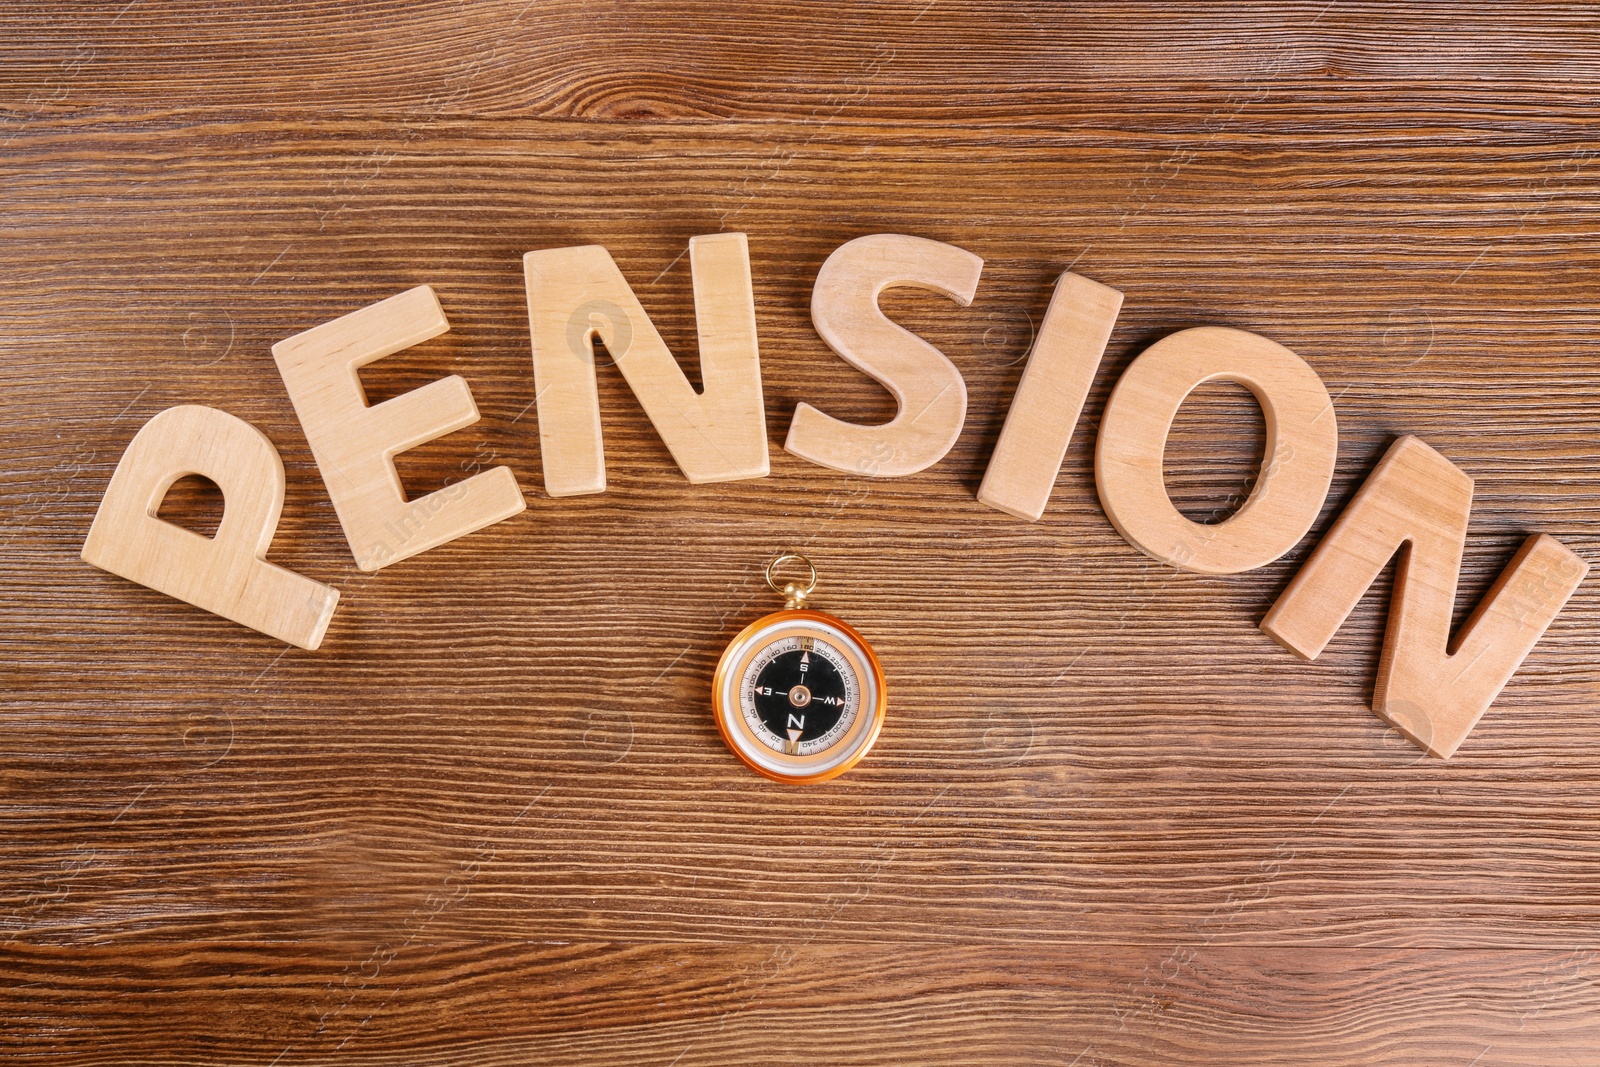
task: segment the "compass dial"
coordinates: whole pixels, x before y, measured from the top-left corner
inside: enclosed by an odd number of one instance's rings
[[[876,656],[858,633],[834,617],[808,610],[786,610],[757,621],[730,644],[719,665],[713,696],[719,728],[735,753],[756,771],[779,780],[798,782],[822,781],[845,771],[863,756],[876,738],[884,711],[884,685]]]
[[[741,711],[752,732],[774,750],[792,755],[813,755],[832,746],[849,730],[860,709],[860,683],[854,667],[842,651],[820,638],[786,637],[764,646],[746,668],[740,690]]]

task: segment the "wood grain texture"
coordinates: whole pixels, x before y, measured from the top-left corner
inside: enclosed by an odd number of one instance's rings
[[[1295,351],[1321,375],[1337,405],[1341,449],[1319,536],[1395,437],[1412,432],[1476,479],[1456,622],[1534,529],[1600,559],[1600,288],[1596,10],[1575,6],[1304,4],[1241,7],[950,2],[827,6],[536,3],[102,5],[0,11],[0,406],[0,943],[0,1058],[19,1063],[690,1063],[1599,1064],[1600,591],[1585,582],[1451,761],[1431,760],[1368,711],[1388,597],[1383,579],[1315,663],[1300,663],[1256,629],[1313,542],[1258,572],[1217,578],[1167,569],[1118,537],[1094,496],[1093,437],[1115,377],[1154,340],[1193,325],[1249,329]],[[748,233],[773,473],[761,481],[689,486],[614,368],[599,368],[608,492],[556,500],[543,494],[521,258],[530,249],[604,244],[692,381],[698,380],[686,240],[726,230]],[[296,650],[82,564],[77,555],[117,459],[144,420],[182,402],[215,405],[260,427],[284,457],[288,491],[271,558],[343,593],[320,651]],[[527,512],[371,575],[357,570],[269,351],[274,342],[421,283],[436,290],[452,330],[361,370],[372,404],[457,373],[469,382],[482,420],[396,458],[409,498],[505,465],[528,493]],[[890,396],[829,352],[807,318],[813,277],[834,247],[882,231],[959,244],[986,264],[973,305],[891,290],[884,311],[951,357],[969,390],[966,428],[945,460],[908,479],[865,479],[810,465],[776,447],[798,402],[857,423],[891,418]],[[789,546],[818,561],[817,605],[858,626],[883,657],[893,696],[874,754],[839,781],[795,792],[748,774],[718,740],[706,692],[723,643],[775,604],[759,568]],[[1068,270],[1124,293],[1124,304],[1044,518],[1023,523],[974,499],[1056,277]],[[1215,522],[1243,502],[1264,443],[1259,409],[1243,389],[1208,384],[1182,407],[1169,440],[1167,486],[1183,515]],[[161,514],[201,528],[221,511],[215,492],[180,482]]]

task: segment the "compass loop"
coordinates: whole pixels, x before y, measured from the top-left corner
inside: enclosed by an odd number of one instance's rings
[[[771,589],[786,599],[786,608],[795,609],[804,607],[807,599],[817,585],[817,572],[813,563],[801,553],[786,552],[778,556],[769,563],[766,569],[766,581]],[[797,562],[803,564],[809,573],[809,577],[806,583],[788,582],[780,586],[775,576],[776,572],[784,563]]]

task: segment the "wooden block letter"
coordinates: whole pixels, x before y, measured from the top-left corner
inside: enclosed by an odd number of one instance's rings
[[[1260,624],[1263,631],[1306,661],[1317,657],[1394,554],[1401,552],[1373,700],[1373,710],[1434,756],[1450,757],[1523,661],[1589,570],[1587,563],[1550,536],[1529,537],[1452,640],[1449,631],[1473,494],[1473,479],[1421,440],[1408,436],[1395,442]]]
[[[979,501],[1024,520],[1038,521],[1046,507],[1085,399],[1096,372],[1122,303],[1121,292],[1066,272],[1059,279],[977,496]]]
[[[105,492],[81,554],[84,562],[307,650],[319,647],[339,597],[337,590],[265,561],[285,499],[285,472],[277,450],[259,430],[230,414],[205,406],[183,405],[160,412],[143,426],[126,449]],[[191,473],[209,478],[221,488],[225,502],[223,518],[210,539],[156,517],[162,502],[173,482]]]
[[[606,477],[595,368],[594,337],[600,338],[679,467],[693,484],[765,477],[770,471],[747,239],[742,232],[692,237],[689,250],[704,391],[696,394],[607,250],[596,245],[527,252],[524,262],[545,488],[553,497],[604,492]]]
[[[392,460],[396,454],[477,422],[479,415],[467,382],[453,375],[370,407],[357,373],[362,366],[448,331],[448,323],[431,287],[419,286],[274,344],[273,354],[360,570],[374,571],[524,511],[526,504],[509,468],[497,466],[408,503]]]
[[[893,286],[915,286],[941,293],[964,307],[973,300],[983,263],[982,258],[951,244],[899,234],[877,234],[854,239],[837,248],[822,265],[813,289],[811,308],[815,330],[835,353],[886,386],[900,406],[893,420],[881,426],[861,426],[840,421],[803,402],[796,407],[785,446],[788,452],[837,471],[877,477],[899,477],[923,470],[940,460],[954,444],[963,425],[967,398],[964,380],[956,367],[935,347],[888,319],[877,306],[880,292]]]
[[[1105,513],[1123,537],[1146,554],[1185,570],[1208,574],[1233,574],[1261,567],[1292,549],[1315,521],[1329,489],[1337,452],[1337,428],[1331,399],[1316,372],[1291,350],[1257,335],[1236,329],[1205,327],[1185,330],[1160,340],[1142,353],[1125,371],[1108,401],[1097,440],[1096,485]],[[1225,522],[1205,526],[1185,518],[1171,503],[1164,484],[1163,465],[1168,430],[1184,399],[1201,383],[1219,379],[1235,381],[1249,388],[1264,411],[1267,447],[1258,478],[1245,504]]]

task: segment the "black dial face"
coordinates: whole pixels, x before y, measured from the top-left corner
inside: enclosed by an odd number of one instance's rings
[[[843,737],[855,719],[859,704],[859,689],[853,668],[842,652],[821,639],[788,637],[767,647],[758,654],[747,669],[743,703],[746,719],[755,734],[772,750],[791,755],[810,755],[825,749]]]
[[[758,716],[775,736],[787,737],[790,731],[798,730],[795,742],[810,742],[828,733],[837,723],[845,707],[845,687],[838,669],[821,656],[814,656],[808,650],[796,650],[778,654],[757,676],[753,694]]]

